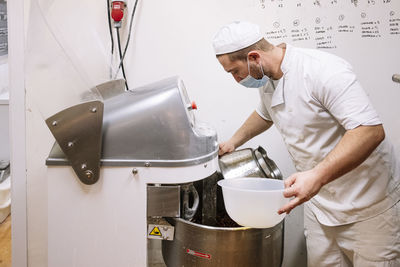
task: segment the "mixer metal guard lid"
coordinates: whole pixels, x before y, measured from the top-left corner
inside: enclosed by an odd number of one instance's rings
[[[140,166],[151,167],[187,166],[204,163],[218,156],[218,150],[217,135],[214,129],[203,123],[197,122],[191,103],[182,80],[178,77],[172,77],[129,91],[109,94],[104,98],[104,107],[102,131],[102,147],[100,163],[106,166]],[[69,161],[57,143],[55,143],[46,162],[47,165],[71,165]]]

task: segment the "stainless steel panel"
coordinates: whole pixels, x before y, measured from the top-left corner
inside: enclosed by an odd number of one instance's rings
[[[101,166],[129,166],[136,167],[140,166],[151,167],[174,167],[191,166],[203,163],[209,161],[218,156],[218,149],[213,152],[207,155],[199,156],[201,157],[191,159],[175,160],[145,160],[127,159],[123,160],[119,159],[101,159],[100,162]],[[48,158],[46,160],[46,165],[51,166],[69,166],[70,164],[68,160],[66,159],[64,154],[61,149],[57,143],[55,143]]]
[[[147,185],[147,217],[180,217],[180,186],[157,186]]]
[[[119,80],[114,80],[106,82],[96,86],[95,87],[91,89],[91,93],[98,95],[101,99],[105,100],[121,94],[125,92],[125,80],[123,79],[117,79]]]
[[[175,227],[175,234],[174,241],[162,241],[162,249],[164,261],[168,267],[194,266],[198,267],[205,266],[237,267],[250,266],[268,266],[270,267],[281,266],[283,254],[283,222],[272,228],[262,229],[256,229],[244,227],[233,228],[211,227],[188,222],[182,219],[174,219],[172,223]]]
[[[46,123],[63,152],[66,156],[79,179],[85,184],[95,184],[99,178],[101,147],[102,140],[103,110],[103,103],[99,101],[91,101],[73,106],[57,113],[46,120]]]
[[[150,166],[185,166],[203,163],[217,156],[218,147],[216,132],[207,125],[197,122],[193,112],[190,108],[190,102],[183,84],[182,80],[177,77],[174,77],[116,95],[104,101],[102,162],[107,165],[118,166],[142,166],[146,164]],[[47,165],[57,165],[68,164],[68,162],[55,146],[52,150],[47,161]]]

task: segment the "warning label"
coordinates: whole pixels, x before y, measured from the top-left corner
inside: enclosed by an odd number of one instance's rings
[[[149,234],[149,235],[154,236],[162,236],[162,235],[158,227],[156,227],[158,226],[154,227],[150,233]]]
[[[162,224],[148,224],[147,233],[147,238],[150,239],[169,240],[173,240],[174,238],[174,227],[170,225]]]

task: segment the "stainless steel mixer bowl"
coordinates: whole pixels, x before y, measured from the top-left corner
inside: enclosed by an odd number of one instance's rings
[[[184,220],[180,218],[170,220],[175,227],[175,233],[173,241],[162,240],[162,252],[165,264],[169,267],[193,266],[200,267],[205,266],[209,267],[219,266],[224,267],[263,266],[276,267],[281,266],[283,255],[283,243],[284,223],[283,221],[274,227],[263,229],[257,229],[246,227],[214,227],[198,224]]]

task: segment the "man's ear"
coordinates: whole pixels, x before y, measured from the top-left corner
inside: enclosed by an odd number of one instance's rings
[[[250,51],[247,56],[247,59],[250,61],[248,62],[253,61],[254,61],[258,64],[260,60],[260,56],[261,57],[259,52],[254,50],[252,51]]]

